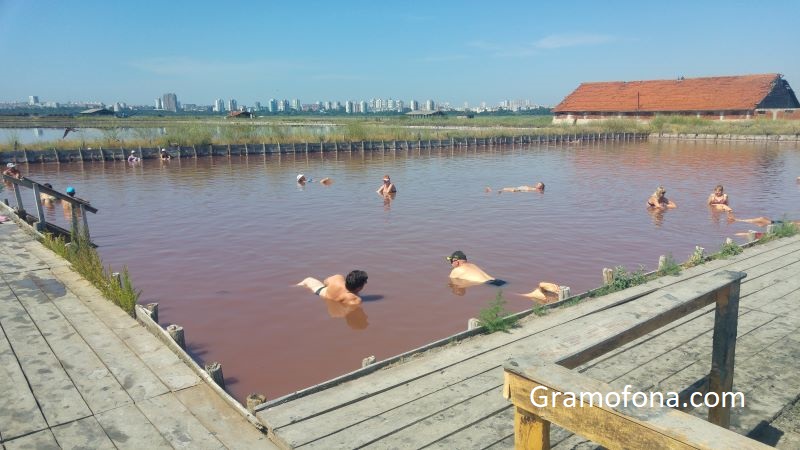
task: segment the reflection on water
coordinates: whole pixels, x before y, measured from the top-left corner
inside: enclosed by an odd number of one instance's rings
[[[192,158],[175,158],[166,163],[150,160],[134,165],[113,161],[21,166],[36,181],[52,183],[59,190],[71,184],[100,211],[87,219],[105,262],[116,268],[127,265],[145,303],[159,301],[161,324],[178,323],[187,330],[187,343],[198,358],[223,362],[231,391],[241,400],[250,392],[263,392],[273,398],[358,368],[364,356],[388,357],[465,329],[467,321],[494,299],[499,288],[483,285],[453,290],[448,283],[450,268],[442,258],[458,247],[484,270],[509,282],[501,288],[508,310],[519,311],[532,306],[530,300],[517,294],[530,292],[543,280],[569,286],[574,294],[599,286],[603,267],[655,268],[659,255],[672,254],[679,263],[698,245],[715,252],[728,236],[754,228],[753,224],[734,222],[710,212],[705,200],[716,185],[723,184],[738,217],[800,217],[800,154],[796,144],[655,142],[567,146],[428,150]],[[368,271],[370,280],[362,293],[366,301],[351,311],[320,303],[321,299],[293,286],[304,277],[346,273],[356,268]],[[657,185],[664,185],[679,208],[651,215],[644,204]],[[485,194],[484,186],[516,186],[540,180],[547,184],[547,194]],[[386,172],[403,187],[401,197],[375,198],[375,185]],[[298,173],[323,174],[337,181],[328,187],[313,181],[300,190],[295,180]],[[67,224],[57,207],[46,212],[48,219]]]

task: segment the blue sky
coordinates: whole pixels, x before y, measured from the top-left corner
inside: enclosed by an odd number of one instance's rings
[[[50,1],[0,0],[0,102],[25,100],[30,95],[38,95],[42,101],[93,101],[150,104],[161,94],[174,91],[182,103],[211,104],[215,98],[234,98],[247,105],[272,98],[300,99],[302,103],[330,100],[385,98],[426,100],[430,98],[456,105],[524,99],[547,105],[556,104],[582,81],[630,80],[781,72],[795,89],[800,89],[800,1],[753,2],[749,1],[590,2],[482,1],[260,1],[256,2],[166,1]]]

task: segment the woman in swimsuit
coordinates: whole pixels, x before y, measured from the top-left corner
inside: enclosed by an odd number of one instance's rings
[[[728,196],[724,193],[724,189],[722,185],[717,185],[713,193],[708,197],[707,204],[719,210],[730,212],[732,212],[732,208],[728,204]]]
[[[659,186],[651,197],[648,199],[647,204],[648,208],[664,209],[671,208],[676,208],[677,206],[675,203],[669,200],[665,196],[666,190],[661,186]]]

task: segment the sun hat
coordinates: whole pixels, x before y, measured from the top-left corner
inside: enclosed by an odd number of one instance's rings
[[[451,262],[457,260],[462,260],[466,261],[468,259],[463,251],[458,250],[454,252],[448,257],[445,258]]]
[[[7,163],[7,168],[14,168],[16,165],[13,163]]]
[[[75,188],[70,186],[66,188],[65,192],[68,194],[74,194],[75,192]]]
[[[131,154],[135,154],[135,150],[131,150]]]
[[[303,178],[304,178],[304,174],[300,173],[302,174],[298,174],[296,178],[298,182],[299,181]]]

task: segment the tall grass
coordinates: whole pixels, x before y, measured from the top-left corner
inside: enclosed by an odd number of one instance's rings
[[[46,234],[43,241],[44,245],[71,263],[74,270],[80,274],[102,292],[105,297],[131,315],[134,316],[134,309],[140,295],[133,285],[127,267],[123,267],[118,281],[114,276],[112,267],[105,268],[99,254],[92,245],[85,233],[73,231],[70,243],[66,243],[64,238],[50,234]]]

